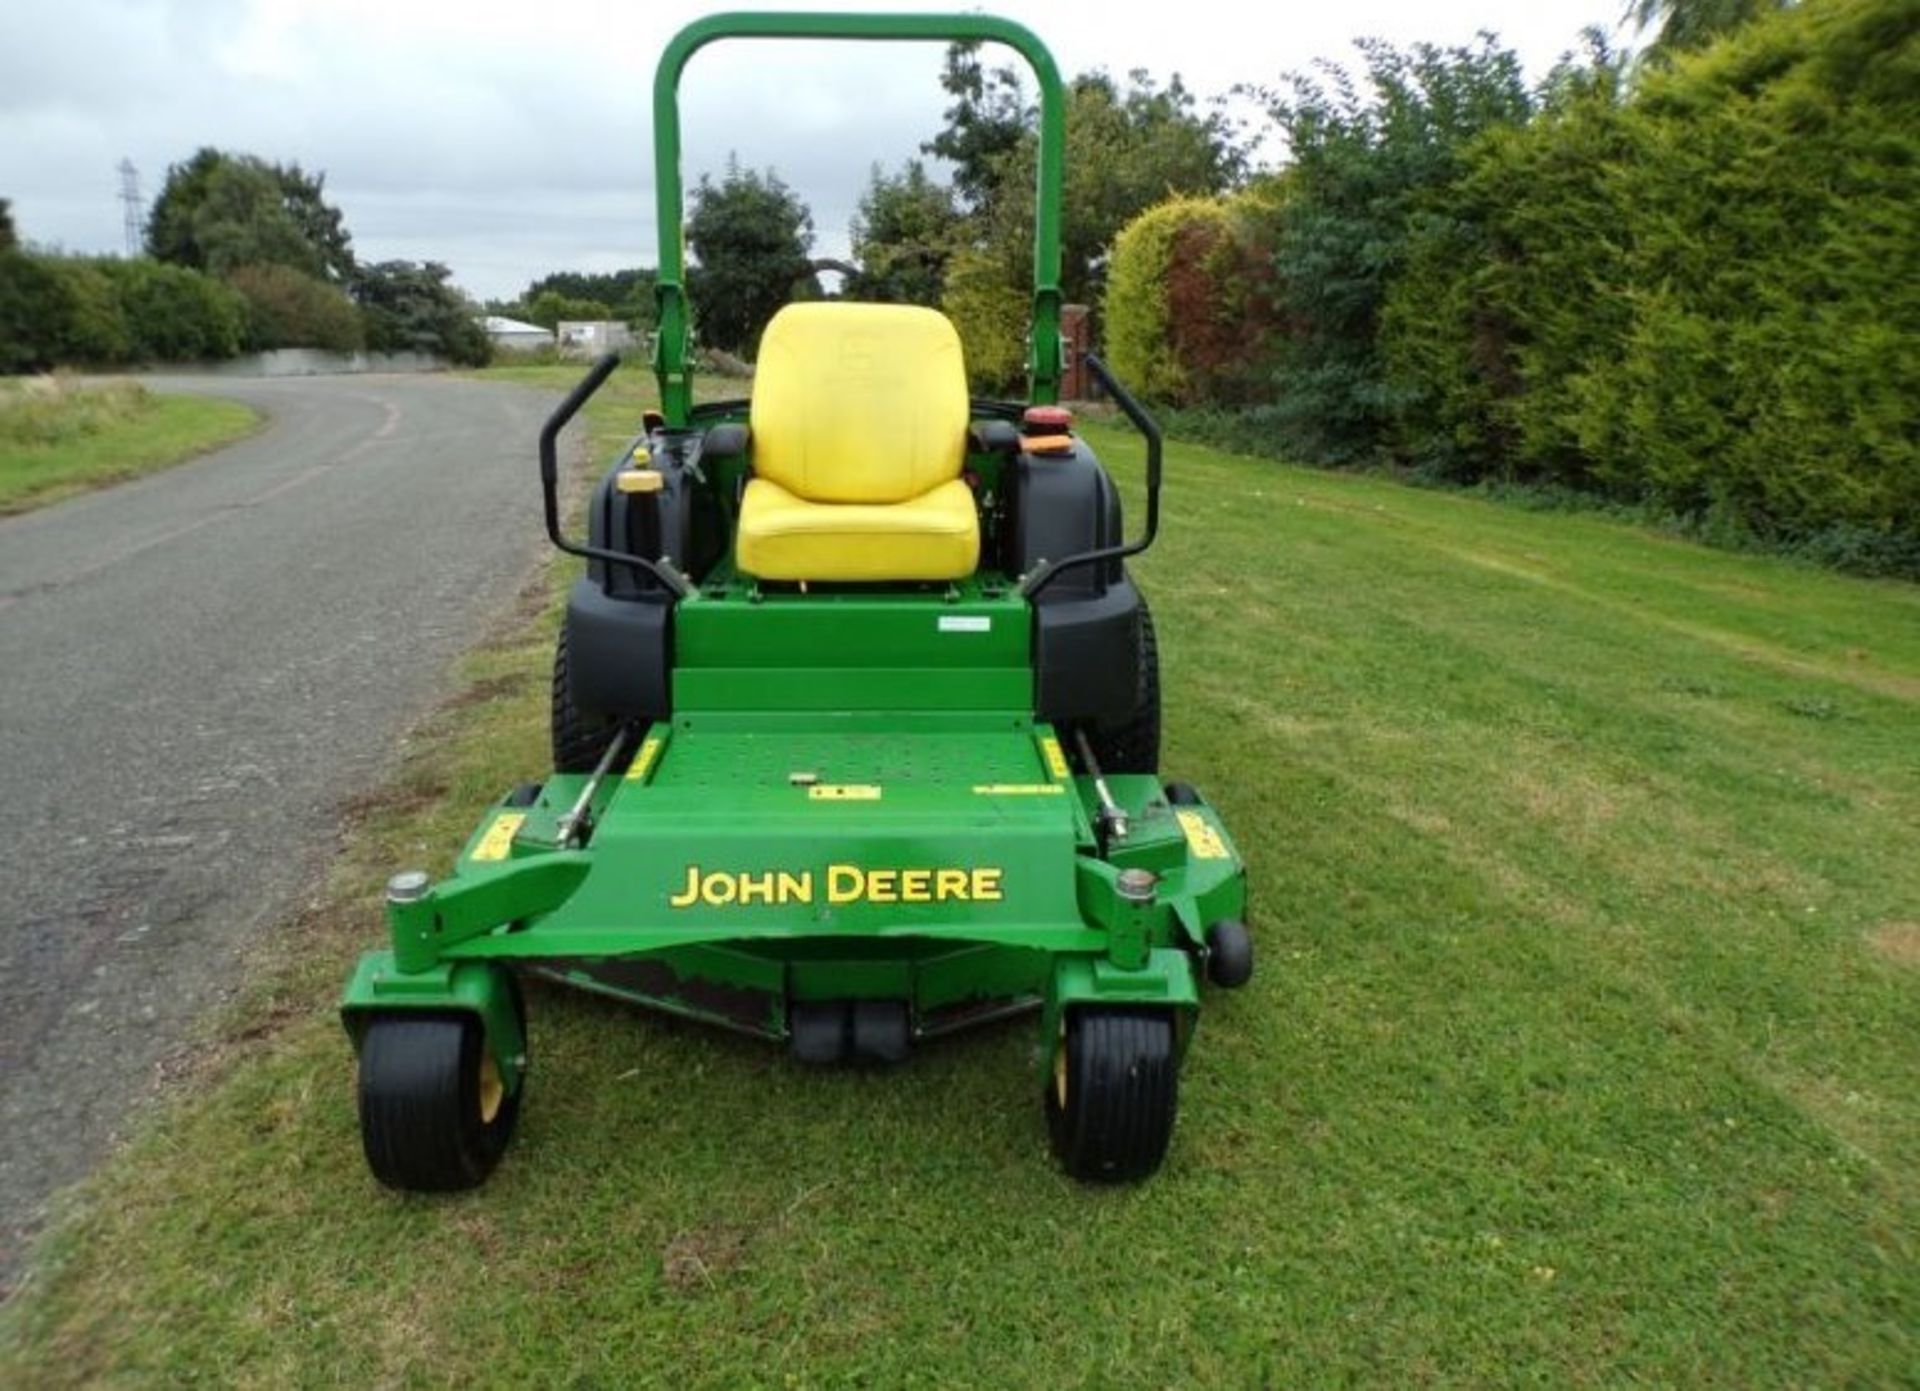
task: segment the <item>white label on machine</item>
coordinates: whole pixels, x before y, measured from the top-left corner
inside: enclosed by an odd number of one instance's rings
[[[938,617],[938,632],[990,632],[992,620],[990,616],[978,615],[954,615]]]

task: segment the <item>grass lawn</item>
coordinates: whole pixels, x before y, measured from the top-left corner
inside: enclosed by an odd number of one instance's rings
[[[1162,1176],[1121,1192],[1077,1188],[1048,1159],[1026,1020],[929,1047],[892,1073],[813,1073],[766,1047],[551,989],[531,989],[534,1088],[513,1152],[480,1193],[429,1201],[379,1191],[359,1158],[348,1047],[329,1009],[354,953],[380,940],[379,885],[397,864],[445,865],[485,799],[542,770],[553,580],[531,591],[381,792],[355,810],[331,885],[262,952],[256,988],[206,1036],[188,1085],[78,1197],[5,1317],[0,1383],[902,1385],[1913,1384],[1920,1345],[1920,590],[1684,546],[1588,516],[1527,514],[1472,499],[1174,447],[1162,543],[1137,568],[1159,617],[1169,698],[1166,768],[1210,792],[1250,858],[1259,973],[1247,991],[1211,998],[1184,1076],[1182,1120]],[[640,391],[631,373],[592,418],[603,444],[630,427]],[[1120,473],[1136,470],[1132,441],[1092,429]]]
[[[252,432],[260,423],[260,415],[241,403],[183,395],[160,395],[128,380],[81,386],[60,377],[0,381],[0,515],[17,514],[84,492],[174,465]]]

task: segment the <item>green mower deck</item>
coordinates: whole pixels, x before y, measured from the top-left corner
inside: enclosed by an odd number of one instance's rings
[[[1019,27],[980,16],[736,16],[703,21],[676,38],[660,71],[668,98],[688,55],[723,36],[1000,39],[1028,55],[1042,80],[1043,146],[1032,400],[973,407],[963,475],[979,512],[981,565],[947,582],[767,583],[741,571],[731,535],[739,500],[756,471],[745,402],[694,409],[682,390],[687,348],[669,313],[681,294],[676,255],[661,266],[663,417],[650,420],[600,485],[586,546],[559,532],[552,439],[614,365],[605,359],[550,421],[541,445],[549,533],[590,565],[570,602],[556,672],[556,773],[509,793],[480,820],[447,878],[397,874],[387,890],[391,949],[367,954],[350,980],[341,1009],[360,1058],[362,1139],[374,1174],[396,1188],[454,1189],[480,1182],[501,1156],[526,1090],[528,1045],[518,970],[787,1044],[805,1062],[899,1062],[917,1041],[1024,1010],[1040,1011],[1042,1095],[1055,1150],[1070,1171],[1089,1180],[1140,1178],[1160,1165],[1173,1129],[1178,1067],[1198,1015],[1200,979],[1237,986],[1251,973],[1243,866],[1219,817],[1192,789],[1157,776],[1159,690],[1150,619],[1122,564],[1151,541],[1158,519],[1159,431],[1095,358],[1089,365],[1148,439],[1148,518],[1144,539],[1122,545],[1113,487],[1063,412],[1030,413],[1052,400],[1057,354],[1039,338],[1057,294],[1060,85],[1043,47]],[[661,180],[663,249],[678,228],[677,136],[668,99]]]

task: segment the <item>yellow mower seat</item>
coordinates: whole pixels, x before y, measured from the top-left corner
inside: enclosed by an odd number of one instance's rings
[[[762,338],[750,416],[754,473],[742,500],[735,555],[742,571],[767,580],[858,581],[953,580],[972,574],[978,562],[979,530],[973,495],[961,478],[970,412],[961,345],[951,322],[934,310],[911,306],[833,302],[789,305],[774,317]]]

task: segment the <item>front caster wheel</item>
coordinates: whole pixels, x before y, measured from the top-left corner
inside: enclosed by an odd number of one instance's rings
[[[1253,948],[1249,932],[1244,923],[1233,919],[1224,919],[1213,924],[1206,932],[1208,978],[1219,987],[1231,989],[1246,985],[1252,976],[1254,967]]]
[[[456,1191],[477,1186],[485,1180],[501,1158],[516,1125],[523,1089],[509,1091],[487,1042],[481,1022],[475,1015],[394,1012],[375,1016],[367,1023],[360,1047],[358,1104],[365,1158],[376,1179],[390,1188],[424,1192]]]
[[[1177,1064],[1173,1015],[1164,1009],[1079,1009],[1071,1012],[1056,1054],[1053,1076],[1045,1089],[1045,1106],[1053,1150],[1067,1172],[1082,1181],[1121,1182],[1143,1179],[1159,1169],[1171,1138],[1177,1110]]]

